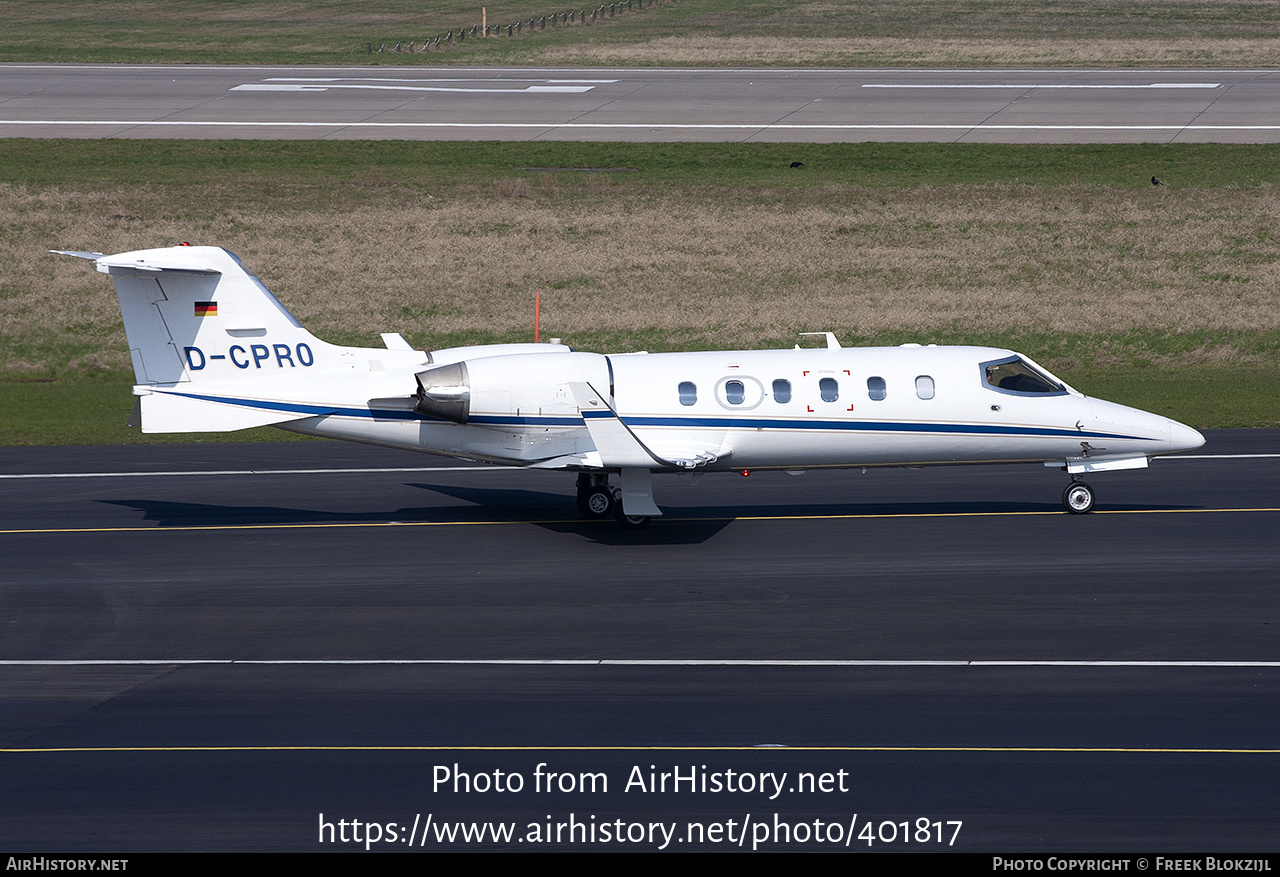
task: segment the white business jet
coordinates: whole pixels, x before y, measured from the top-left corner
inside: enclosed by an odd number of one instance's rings
[[[185,246],[112,254],[53,251],[89,259],[115,282],[137,381],[133,423],[148,433],[229,431],[261,426],[485,462],[577,472],[578,508],[586,517],[615,517],[624,526],[642,526],[661,513],[653,498],[652,473],[927,465],[1037,461],[1071,474],[1062,498],[1067,511],[1080,515],[1094,508],[1094,490],[1079,478],[1087,473],[1146,467],[1149,456],[1194,449],[1205,443],[1200,432],[1162,416],[1084,396],[1020,354],[1005,349],[910,344],[892,348],[842,348],[830,332],[822,349],[606,355],[583,353],[559,344],[500,344],[419,352],[397,334],[383,334],[385,349],[341,347],[316,339],[227,249]]]

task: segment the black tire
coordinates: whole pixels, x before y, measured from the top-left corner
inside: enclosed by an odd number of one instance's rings
[[[588,518],[601,519],[606,518],[613,514],[617,504],[611,490],[606,486],[597,486],[587,492],[581,506],[585,509],[584,513]]]
[[[1095,495],[1093,489],[1087,484],[1083,482],[1073,482],[1066,487],[1062,496],[1062,502],[1067,511],[1072,514],[1086,514],[1092,511],[1095,503]]]
[[[615,520],[623,529],[636,530],[647,527],[650,521],[650,517],[645,515],[626,515],[623,510],[623,503],[619,501],[615,503],[614,514]]]

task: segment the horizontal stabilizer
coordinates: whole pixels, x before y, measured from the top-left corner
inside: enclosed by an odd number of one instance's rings
[[[141,259],[122,259],[118,257],[101,257],[96,260],[97,270],[101,273],[118,275],[134,273],[153,274],[165,273],[212,276],[223,273],[212,267],[185,262],[169,260]]]
[[[95,261],[103,256],[103,253],[80,251],[73,251],[51,250],[48,252],[55,254],[66,255]]]

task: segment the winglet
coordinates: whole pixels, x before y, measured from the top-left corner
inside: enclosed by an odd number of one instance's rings
[[[798,333],[802,336],[820,336],[824,337],[826,341],[826,345],[828,349],[841,349],[841,345],[833,332],[808,332]]]

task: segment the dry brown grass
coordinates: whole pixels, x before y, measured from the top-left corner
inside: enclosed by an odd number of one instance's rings
[[[169,28],[196,41],[202,30],[207,33],[228,26],[244,25],[265,26],[275,29],[332,27],[350,29],[354,32],[371,27],[400,27],[431,22],[433,17],[424,13],[423,4],[393,0],[353,3],[342,0],[275,0],[269,3],[258,0],[221,0],[215,3],[194,4],[188,0],[81,0],[75,3],[59,3],[46,0],[4,0],[5,21],[12,27],[46,27],[59,23],[73,30],[80,25],[109,30],[121,23],[139,22],[156,29]],[[139,40],[155,35],[144,29],[139,35]],[[480,6],[476,4],[474,15],[478,19]]]
[[[8,60],[203,63],[368,63],[760,65],[1036,65],[1276,66],[1280,61],[1275,0],[673,0],[584,27],[550,27],[512,39],[472,39],[424,54],[364,55],[365,44],[417,42],[481,23],[481,4],[470,0],[285,0],[269,3],[258,0],[80,0],[76,4],[37,0],[4,0],[0,56]],[[596,6],[534,0],[486,2],[490,25]]]
[[[1119,38],[1097,37],[1070,39],[1015,36],[1006,39],[975,37],[943,38],[915,37],[805,37],[696,34],[664,36],[634,43],[602,43],[531,48],[522,61],[533,64],[560,65],[791,66],[849,67],[894,65],[909,66],[1080,66],[1280,66],[1280,37],[1259,37],[1206,39],[1194,37]]]
[[[815,329],[862,334],[911,331],[922,341],[946,342],[956,332],[1042,331],[1081,334],[1139,331],[1271,331],[1280,329],[1280,245],[1275,228],[1280,194],[1270,185],[1251,190],[978,187],[831,190],[814,193],[807,204],[760,192],[623,194],[598,177],[575,187],[537,178],[504,181],[468,198],[455,194],[403,204],[389,191],[384,203],[291,211],[220,210],[197,218],[171,216],[163,190],[54,188],[37,192],[15,185],[0,185],[0,257],[7,268],[0,289],[0,372],[129,367],[111,284],[81,261],[46,255],[47,248],[123,251],[189,240],[232,248],[316,334],[375,341],[377,331],[401,331],[421,345],[453,333],[516,334],[529,328],[533,289],[543,290],[543,330],[573,343],[612,334],[668,338],[707,347],[745,347]],[[1220,346],[1195,352],[1196,362],[1220,362],[1237,354]]]

